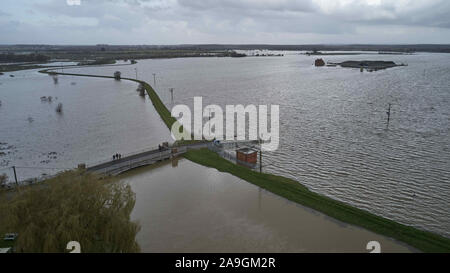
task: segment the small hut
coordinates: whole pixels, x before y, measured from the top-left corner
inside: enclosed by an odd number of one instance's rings
[[[257,157],[258,151],[255,150],[250,148],[242,148],[237,150],[236,151],[236,156],[239,161],[252,164],[256,164],[257,162]]]

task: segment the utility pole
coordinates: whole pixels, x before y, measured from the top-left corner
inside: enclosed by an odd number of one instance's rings
[[[138,75],[137,68],[135,68],[136,78],[137,81],[138,79]]]
[[[389,127],[390,120],[391,110],[391,104],[389,104],[389,107],[387,113],[386,111],[387,115],[387,127]]]
[[[209,110],[209,116],[208,114],[209,121],[208,119],[209,123],[208,121],[209,125],[209,133],[211,133],[211,122],[210,124],[211,116],[211,110],[209,107],[208,112]]]
[[[11,167],[13,168],[14,175],[16,184],[18,187],[18,181],[16,171],[16,167],[15,166]]]
[[[262,146],[261,142],[262,143],[261,139],[259,139],[260,149],[260,159],[259,157],[260,165],[260,173],[262,173]]]
[[[174,99],[173,94],[174,88],[170,88],[169,90],[171,93],[171,103],[173,104]]]
[[[156,89],[156,73],[153,73],[154,82],[154,86]]]

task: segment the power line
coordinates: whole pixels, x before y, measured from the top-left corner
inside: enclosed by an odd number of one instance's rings
[[[44,167],[28,166],[12,166],[10,167],[0,169],[1,170],[6,170],[13,169],[15,167],[17,170],[17,168],[28,169],[47,169],[62,170],[73,169],[73,167],[69,168],[64,168],[48,167]]]
[[[23,166],[15,166],[16,168],[29,169],[49,169],[62,170],[73,169],[73,167],[71,168],[64,168],[48,167],[39,167]]]

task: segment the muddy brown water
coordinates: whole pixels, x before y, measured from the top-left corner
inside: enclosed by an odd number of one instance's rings
[[[129,183],[136,194],[136,203],[131,219],[140,222],[142,228],[136,238],[143,252],[368,252],[365,247],[369,241],[380,241],[382,252],[410,252],[415,250],[402,243],[354,226],[349,225],[275,195],[234,176],[201,166],[184,159],[180,159],[175,162],[166,162],[156,166],[137,169],[120,176],[122,182]]]

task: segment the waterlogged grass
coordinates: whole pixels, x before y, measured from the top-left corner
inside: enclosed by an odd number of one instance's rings
[[[176,118],[172,117],[170,112],[161,100],[153,88],[147,83],[143,81],[138,81],[136,82],[142,83],[148,94],[152,102],[155,109],[158,113],[168,128],[171,129],[173,125],[173,124],[177,122]]]
[[[238,177],[273,193],[283,197],[289,200],[321,212],[338,220],[365,228],[379,234],[394,238],[420,250],[426,252],[450,252],[450,239],[438,235],[430,232],[422,231],[412,227],[406,226],[343,203],[310,191],[304,186],[294,180],[280,176],[269,174],[256,172],[249,169],[232,163],[222,158],[217,154],[206,149],[192,150],[183,155],[188,159],[199,164],[216,169],[222,172],[226,172]]]

